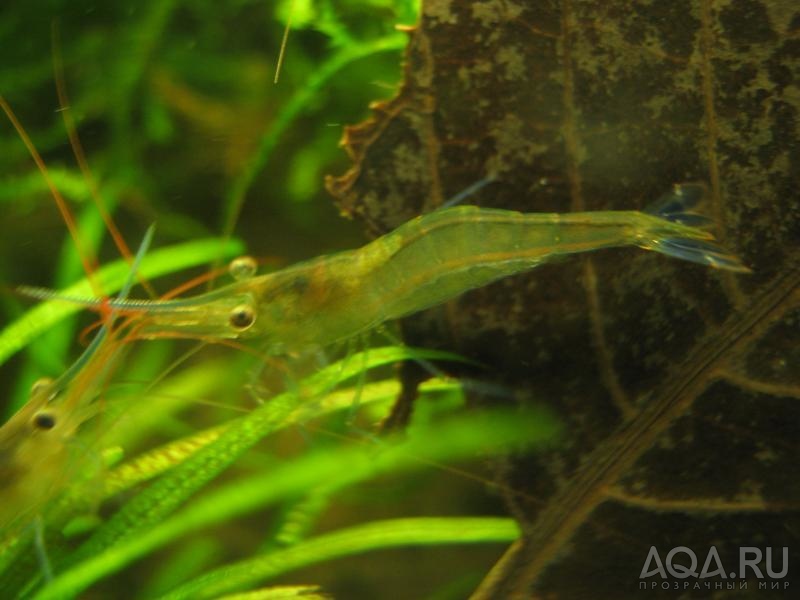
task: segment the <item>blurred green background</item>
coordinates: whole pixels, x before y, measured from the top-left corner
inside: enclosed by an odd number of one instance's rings
[[[156,247],[198,238],[231,234],[243,240],[252,255],[285,263],[364,243],[361,227],[340,217],[323,188],[323,175],[343,172],[349,164],[338,144],[344,125],[367,118],[369,101],[392,96],[401,77],[400,62],[406,36],[394,30],[395,24],[414,24],[415,2],[307,2],[169,2],[58,2],[5,4],[0,19],[0,91],[15,111],[77,215],[83,219],[87,246],[97,246],[101,264],[120,257],[99,222],[87,185],[76,164],[59,109],[54,72],[54,52],[62,56],[64,80],[79,135],[103,200],[111,209],[129,245],[135,249],[149,224],[157,224]],[[6,321],[11,319],[28,303],[8,291],[19,284],[61,287],[84,276],[72,242],[45,183],[16,132],[5,119],[0,131],[0,200],[5,206],[0,224],[0,277],[6,288],[1,302]],[[62,339],[57,350],[33,349],[37,372],[54,375],[66,364],[68,346]],[[276,63],[291,8],[291,27],[280,81],[273,84]],[[162,293],[190,275],[182,273],[156,286]],[[5,371],[3,390],[8,390],[10,375]]]

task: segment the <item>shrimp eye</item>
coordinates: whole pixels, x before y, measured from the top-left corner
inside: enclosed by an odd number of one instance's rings
[[[57,422],[56,418],[53,414],[46,412],[40,412],[35,414],[32,421],[34,426],[35,427],[40,430],[49,430],[55,427]]]
[[[229,273],[237,281],[248,279],[255,275],[257,268],[257,262],[251,257],[246,255],[233,259],[229,265]]]
[[[239,331],[243,331],[252,326],[255,321],[256,316],[254,310],[249,305],[239,305],[232,310],[229,316],[229,321],[232,326]]]

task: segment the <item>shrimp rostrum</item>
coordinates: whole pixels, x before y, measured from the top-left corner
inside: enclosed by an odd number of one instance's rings
[[[238,281],[211,292],[187,298],[162,301],[132,300],[110,301],[112,308],[138,317],[137,337],[180,336],[206,338],[255,338],[266,341],[269,351],[280,352],[339,341],[388,321],[440,304],[466,291],[519,272],[529,270],[557,256],[623,246],[636,246],[688,261],[736,272],[750,271],[738,258],[714,242],[708,218],[691,211],[703,196],[705,187],[699,184],[676,185],[647,211],[609,211],[566,213],[527,213],[467,206],[446,208],[418,217],[361,248],[307,261],[271,274],[255,276],[245,262],[234,263],[232,271]],[[26,289],[27,294],[45,298],[47,291]],[[89,305],[98,303],[92,300],[71,299]]]

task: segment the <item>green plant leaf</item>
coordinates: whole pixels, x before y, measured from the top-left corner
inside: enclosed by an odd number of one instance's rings
[[[418,468],[432,461],[449,460],[493,452],[497,453],[550,440],[558,431],[558,424],[549,413],[533,411],[523,414],[512,411],[485,412],[466,415],[416,431],[415,436],[397,443],[316,450],[272,471],[219,487],[171,517],[161,520],[166,512],[158,505],[159,501],[175,505],[170,493],[179,496],[231,460],[231,454],[241,453],[241,447],[274,425],[273,419],[289,414],[298,398],[286,395],[281,399],[276,399],[223,434],[217,442],[208,446],[167,477],[178,490],[163,490],[156,484],[146,491],[148,503],[132,501],[133,510],[122,510],[123,518],[114,517],[84,549],[82,561],[63,572],[37,594],[36,598],[59,598],[76,594],[101,578],[189,532],[197,530],[296,495],[323,481],[336,481],[339,486],[351,485],[382,473]],[[144,519],[141,523],[130,522],[137,517]]]
[[[224,566],[195,579],[163,596],[159,600],[181,600],[185,598],[211,598],[217,595],[269,579],[295,569],[346,556],[403,546],[490,543],[507,543],[516,540],[521,532],[513,519],[489,517],[424,517],[387,520],[367,523],[315,537],[292,547]]]

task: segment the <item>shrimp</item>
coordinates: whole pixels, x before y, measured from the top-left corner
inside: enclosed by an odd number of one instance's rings
[[[127,322],[115,326],[116,315],[112,312],[80,357],[57,380],[41,379],[33,385],[28,402],[0,428],[0,532],[13,531],[16,525],[22,525],[35,515],[71,481],[76,465],[85,464],[81,457],[91,451],[87,447],[73,443],[76,434],[83,424],[98,413],[94,400],[110,374],[126,339]],[[146,233],[118,299],[124,300],[134,282],[137,268],[151,241],[154,229],[150,227]]]
[[[97,412],[91,402],[103,380],[103,372],[110,368],[118,342],[110,339],[106,330],[102,330],[70,370],[57,380],[41,379],[34,384],[28,402],[0,428],[0,531],[5,531],[39,513],[43,506],[76,474],[71,472],[70,466],[81,462],[78,455],[86,454],[87,449],[71,443],[80,426]]]
[[[271,274],[254,276],[255,266],[244,259],[233,262],[231,272],[238,281],[211,292],[183,299],[106,301],[111,307],[140,317],[136,336],[151,338],[162,336],[213,338],[253,338],[266,341],[268,352],[281,353],[344,340],[378,325],[429,308],[491,282],[533,268],[557,256],[630,245],[732,272],[750,272],[736,256],[713,242],[713,235],[706,230],[711,220],[690,210],[703,198],[705,187],[699,184],[679,184],[664,195],[647,211],[609,211],[570,213],[526,213],[469,206],[444,208],[414,219],[361,248],[310,260]],[[24,288],[23,293],[42,298],[54,296],[47,290]],[[95,307],[99,301],[65,297]]]

